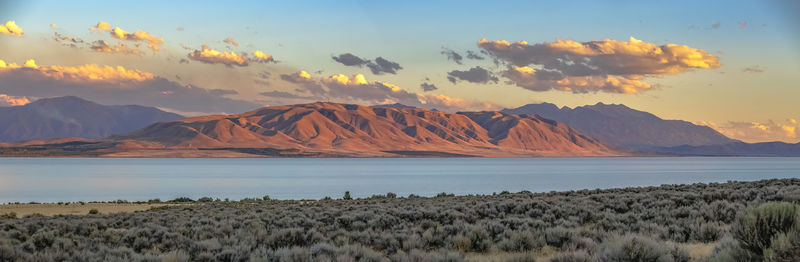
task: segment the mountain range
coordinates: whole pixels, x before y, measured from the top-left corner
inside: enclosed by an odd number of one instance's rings
[[[116,105],[112,106],[102,105],[72,96],[40,99],[26,105],[9,107],[0,107],[0,142],[16,142],[71,137],[94,139],[104,138],[114,134],[124,134],[147,126],[155,122],[172,121],[184,118],[183,116],[163,111],[156,108],[133,105]]]
[[[131,105],[121,106],[101,105],[75,97],[41,99],[23,106],[0,107],[0,156],[102,156],[125,157],[243,157],[266,156],[319,157],[462,156],[613,156],[636,155],[743,156],[800,156],[800,145],[779,142],[761,143],[746,143],[730,139],[710,128],[678,120],[664,120],[652,114],[619,105],[596,104],[573,108],[559,108],[552,104],[532,104],[499,112],[490,111],[449,113],[411,107],[400,104],[369,106],[320,102],[316,103],[266,107],[236,115],[212,115],[188,118],[154,108]]]
[[[723,135],[710,127],[697,125],[681,120],[665,120],[647,112],[632,109],[624,105],[605,104],[601,103],[571,108],[565,106],[560,108],[551,103],[542,103],[540,104],[530,104],[511,109],[505,109],[500,112],[515,114],[534,114],[566,124],[585,134],[617,147],[640,150],[650,150],[661,147],[719,145],[738,142]]]
[[[574,156],[617,155],[621,154],[599,141],[582,134],[566,125],[534,115],[523,116],[496,112],[479,112],[447,113],[414,108],[372,107],[359,105],[317,102],[317,103],[267,107],[238,115],[216,115],[188,118],[177,121],[157,123],[143,129],[124,135],[111,137],[114,141],[126,142],[135,141],[137,145],[149,148],[186,149],[225,149],[238,152],[259,153],[259,149],[270,149],[263,154],[283,153],[340,156],[452,155],[487,156]]]

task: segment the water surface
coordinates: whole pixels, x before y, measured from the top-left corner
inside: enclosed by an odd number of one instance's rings
[[[680,157],[647,157],[619,158],[409,158],[263,159],[110,159],[88,158],[0,158],[0,203],[11,202],[105,201],[119,199],[132,200],[146,200],[156,198],[166,200],[184,196],[194,198],[205,196],[235,199],[268,195],[280,199],[317,199],[327,196],[339,198],[348,190],[355,198],[390,192],[403,196],[410,194],[430,196],[442,192],[461,194],[489,194],[506,190],[513,192],[525,190],[538,192],[704,182],[751,181],[772,178],[800,178],[800,158]]]

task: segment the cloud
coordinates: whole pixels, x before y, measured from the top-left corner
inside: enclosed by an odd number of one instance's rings
[[[250,62],[263,63],[275,62],[274,57],[259,50],[252,51],[253,56],[252,60],[246,53],[227,52],[227,51],[222,52],[212,49],[207,45],[203,45],[200,50],[195,50],[187,55],[188,59],[199,61],[204,63],[213,64],[219,63],[230,67],[235,66],[248,66]],[[186,45],[181,44],[184,49]]]
[[[117,53],[121,54],[140,55],[140,50],[131,48],[124,44],[120,43],[116,43],[112,46],[108,45],[105,41],[101,40],[96,40],[98,41],[93,42],[92,46],[89,48],[96,52],[107,53]]]
[[[239,94],[239,92],[235,90],[225,89],[211,89],[207,91],[211,94],[223,96],[224,95],[234,95]]]
[[[362,66],[367,64],[371,61],[365,60],[361,58],[350,53],[345,53],[338,56],[336,56],[332,57],[333,60],[342,64],[346,66]]]
[[[177,27],[176,30],[180,32],[184,31],[184,27]]]
[[[438,89],[434,84],[424,83],[423,82],[420,86],[421,89],[425,92],[433,91]]]
[[[554,42],[545,42],[531,45],[524,41],[511,43],[503,40],[495,41],[480,40],[477,44],[491,55],[511,65],[502,75],[521,87],[535,91],[559,90],[577,93],[598,92],[598,91],[616,93],[631,94],[653,89],[651,85],[640,81],[647,77],[657,77],[677,74],[698,69],[712,69],[721,66],[719,58],[702,50],[683,45],[668,44],[659,46],[654,44],[641,41],[632,37],[627,41],[605,40],[586,42],[558,39]]]
[[[373,74],[378,75],[385,73],[396,74],[398,69],[399,70],[403,69],[398,63],[387,60],[381,57],[377,57],[374,63],[366,64]]]
[[[268,92],[263,92],[259,93],[260,95],[268,97],[278,98],[299,99],[309,99],[313,97],[308,96],[304,96],[291,93],[282,91],[270,91]]]
[[[454,70],[448,73],[447,77],[449,81],[453,83],[457,83],[457,81],[462,80],[473,83],[487,84],[491,82],[497,83],[499,80],[496,76],[487,70],[479,66],[477,66],[465,71]]]
[[[747,142],[763,142],[780,141],[792,143],[800,142],[800,125],[796,119],[789,119],[780,122],[769,120],[765,122],[742,122],[730,121],[726,123],[719,124],[712,122],[700,122],[699,124],[708,126],[731,138],[741,140]]]
[[[111,36],[118,39],[122,40],[131,41],[141,41],[146,42],[148,47],[153,50],[157,51],[160,45],[164,43],[163,38],[158,38],[143,30],[139,30],[133,33],[130,33],[118,27],[111,29],[111,24],[104,22],[99,22],[96,26],[89,29],[95,32],[106,31],[110,32]]]
[[[23,36],[23,29],[18,26],[17,26],[15,21],[8,21],[4,24],[0,24],[0,34],[4,34],[9,35],[16,36],[20,37]]]
[[[54,29],[58,29],[60,27],[58,25],[54,24],[50,24],[49,26]]]
[[[721,25],[721,22],[717,22],[713,24],[710,26],[714,29],[719,29]]]
[[[249,60],[246,53],[239,54],[234,52],[222,52],[211,49],[208,45],[203,45],[201,50],[196,50],[188,54],[188,58],[192,60],[199,61],[205,63],[212,64],[219,63],[223,64],[227,66],[248,66]]]
[[[252,52],[255,58],[253,59],[256,61],[261,63],[274,62],[273,56],[272,55],[268,55],[263,52],[259,50],[256,50]]]
[[[192,85],[182,85],[154,75],[148,72],[116,66],[102,66],[91,64],[80,66],[38,66],[32,59],[23,65],[0,63],[0,89],[10,96],[43,97],[50,97],[72,95],[82,97],[103,104],[135,104],[167,108],[188,112],[216,112],[239,113],[254,109],[262,105],[251,102],[223,97],[231,92],[222,90],[210,90]]]
[[[446,48],[442,48],[444,49],[440,53],[446,56],[448,60],[451,60],[460,65],[462,64],[463,57],[461,55],[454,51]]]
[[[137,82],[151,80],[154,78],[154,74],[133,69],[127,69],[121,66],[114,67],[108,66],[99,66],[95,64],[88,64],[76,67],[66,66],[38,66],[33,59],[26,61],[22,66],[15,63],[7,64],[0,59],[0,73],[7,74],[13,73],[16,74],[22,74],[37,78],[49,78],[54,80],[76,82],[82,83],[87,82],[102,82],[115,84],[119,84],[129,82]]]
[[[403,69],[398,63],[390,61],[381,57],[377,57],[374,62],[367,60],[361,58],[357,56],[350,53],[346,53],[331,57],[333,60],[342,64],[346,66],[356,66],[360,67],[366,65],[370,69],[373,74],[378,75],[385,73],[396,74],[398,70]]]
[[[305,71],[300,71],[293,74],[283,74],[280,79],[297,85],[297,94],[282,92],[267,92],[263,95],[275,97],[296,98],[366,104],[388,104],[399,103],[415,107],[430,108],[436,108],[447,111],[455,111],[478,108],[482,109],[495,105],[454,98],[439,94],[420,94],[407,91],[393,84],[379,81],[368,81],[364,75],[360,74],[349,76],[341,74],[336,74],[324,77],[313,77]]]
[[[526,89],[533,91],[547,91],[551,90],[566,91],[576,93],[587,93],[600,91],[609,93],[630,94],[636,93],[653,88],[651,85],[638,80],[636,75],[628,76],[599,75],[581,76],[562,76],[559,72],[545,71],[547,70],[538,71],[528,67],[512,67],[504,72],[503,76],[507,78],[517,85]]]
[[[229,37],[223,40],[223,42],[224,42],[238,47],[239,45],[240,44],[233,39]]]
[[[25,97],[19,97],[11,96],[4,94],[0,94],[0,107],[19,106],[25,105],[31,102],[29,99]]]
[[[473,51],[469,50],[467,52],[467,56],[465,56],[469,59],[476,60],[484,60],[485,58],[477,53]]]
[[[79,46],[77,45],[80,45],[84,44],[84,41],[80,39],[60,34],[57,32],[52,32],[54,33],[53,40],[57,42],[57,43],[61,43],[65,46],[69,46],[74,48],[78,48]]]
[[[95,27],[91,27],[90,30],[94,32],[107,31],[111,31],[111,26],[109,23],[100,21],[102,22],[98,22],[96,26]]]
[[[747,26],[747,22],[739,22],[738,25],[739,29],[743,29]]]
[[[763,68],[758,65],[754,65],[754,66],[747,67],[743,69],[742,68],[742,72],[755,73],[760,73],[764,72],[764,68]]]

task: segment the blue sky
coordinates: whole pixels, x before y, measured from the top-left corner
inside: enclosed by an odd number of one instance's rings
[[[143,70],[185,85],[198,85],[207,89],[229,89],[239,92],[228,97],[263,104],[293,103],[302,101],[259,98],[257,93],[273,91],[290,92],[295,88],[275,78],[269,85],[256,85],[249,79],[263,70],[276,76],[306,69],[316,77],[364,74],[367,80],[390,83],[410,92],[422,94],[418,86],[423,82],[435,84],[439,89],[429,93],[506,107],[541,102],[570,106],[598,103],[621,103],[668,118],[717,125],[718,131],[729,127],[734,132],[733,124],[773,122],[776,134],[789,135],[782,127],[800,116],[800,108],[795,102],[800,93],[797,74],[800,70],[800,6],[796,1],[415,1],[245,1],[223,2],[164,1],[100,2],[96,1],[3,1],[0,5],[0,23],[12,20],[25,30],[25,37],[17,38],[0,35],[0,59],[19,63],[34,58],[38,64],[78,66],[84,64],[119,65]],[[490,61],[466,61],[461,66],[440,54],[444,47],[463,54],[467,51],[482,51],[476,44],[479,39],[516,41],[523,40],[531,44],[552,42],[560,38],[584,42],[608,39],[627,42],[630,36],[655,45],[678,44],[704,51],[719,58],[721,66],[666,75],[647,75],[644,81],[659,88],[636,94],[622,94],[602,92],[576,93],[559,91],[533,92],[508,83],[502,76],[497,84],[484,84],[462,81],[454,84],[447,80],[448,72],[476,67],[491,68],[500,76],[503,66],[494,68]],[[102,54],[55,45],[50,39],[55,32],[89,41],[104,40],[112,44],[115,40],[88,30],[101,20],[129,31],[144,30],[165,40],[161,50],[137,57]],[[258,49],[272,55],[279,63],[238,68],[198,63],[177,64],[188,52],[180,44],[195,50],[204,44],[221,51],[246,52]],[[396,62],[404,68],[396,74],[372,75],[366,67],[343,66],[330,57],[348,52],[366,59],[381,57]],[[241,44],[237,47],[226,45],[221,40],[230,37]],[[796,135],[778,138],[788,141],[799,141]],[[744,68],[755,68],[764,72],[748,73]],[[58,25],[58,29],[49,28],[50,23]]]

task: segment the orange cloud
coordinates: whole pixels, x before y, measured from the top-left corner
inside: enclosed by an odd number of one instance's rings
[[[378,81],[368,81],[362,73],[349,76],[342,74],[334,74],[329,76],[314,78],[307,72],[302,70],[292,74],[281,75],[282,80],[296,84],[301,87],[295,90],[303,95],[281,92],[282,97],[292,97],[315,100],[337,100],[341,102],[351,102],[369,104],[386,104],[401,103],[409,106],[431,108],[435,108],[447,111],[456,111],[468,109],[495,109],[500,108],[494,104],[469,101],[440,94],[420,94],[407,91],[394,84]],[[311,94],[310,97],[304,94]]]
[[[233,45],[238,47],[239,45],[240,44],[233,39],[229,37],[229,38],[224,39],[223,42]]]
[[[741,140],[747,142],[763,142],[780,141],[792,143],[800,142],[800,136],[798,133],[800,130],[800,123],[794,119],[787,119],[786,121],[778,122],[770,120],[765,122],[730,122],[719,124],[712,122],[700,122],[699,124],[708,126],[731,138]]]
[[[19,36],[19,37],[23,36],[23,29],[16,25],[15,21],[7,21],[4,25],[0,23],[0,34],[4,34],[8,35]]]
[[[54,29],[58,29],[60,27],[58,25],[54,24],[50,24],[49,26]]]
[[[118,27],[111,29],[111,24],[104,22],[100,22],[94,27],[89,29],[96,32],[102,31],[106,31],[110,32],[111,36],[118,39],[122,40],[133,41],[141,41],[146,42],[148,47],[153,50],[157,51],[160,45],[164,43],[163,38],[158,38],[143,30],[139,30],[133,33],[130,33]]]
[[[628,41],[605,40],[586,42],[558,39],[554,42],[546,42],[532,45],[525,41],[509,42],[504,40],[490,41],[484,39],[478,40],[478,46],[484,49],[497,58],[514,66],[503,74],[517,85],[535,91],[560,90],[578,93],[595,92],[599,91],[626,94],[636,93],[652,89],[651,85],[640,81],[644,78],[678,74],[696,69],[709,69],[721,67],[719,58],[705,51],[684,45],[668,44],[659,46],[630,37]]]
[[[526,66],[524,67],[513,67],[505,71],[503,75],[518,86],[534,91],[546,91],[551,90],[566,91],[576,93],[585,93],[601,91],[610,93],[629,94],[633,94],[652,89],[651,85],[641,81],[639,76],[635,75],[625,76],[602,75],[598,76],[569,76],[549,78],[546,75],[550,72],[539,72],[532,68]]]
[[[111,30],[111,26],[109,23],[100,21],[102,22],[98,22],[96,26],[95,27],[91,27],[90,30],[95,32],[104,31],[109,31]]]
[[[201,50],[196,50],[188,54],[188,58],[194,60],[202,62],[211,64],[218,63],[224,64],[228,66],[247,66],[249,62],[249,58],[248,58],[246,53],[239,54],[234,52],[222,52],[215,50],[211,49],[208,45],[203,45]]]
[[[123,54],[140,55],[140,50],[131,48],[124,44],[116,43],[112,46],[111,46],[102,40],[99,40],[94,42],[90,48],[91,49],[96,52],[107,53],[118,53]]]
[[[252,52],[255,58],[254,60],[258,62],[265,63],[270,62],[274,62],[272,55],[268,55],[263,52],[259,50],[256,50]]]
[[[5,94],[0,94],[0,106],[21,106],[30,103],[30,101],[27,97],[23,97],[9,96]]]
[[[7,64],[0,59],[0,74],[14,73],[18,70],[26,70],[23,72],[36,74],[41,77],[59,80],[63,80],[83,82],[107,82],[111,83],[136,82],[151,80],[154,78],[154,74],[133,69],[127,69],[121,66],[111,67],[113,66],[99,66],[95,64],[88,64],[76,67],[55,65],[51,66],[38,66],[33,59],[29,59],[21,66],[14,63]]]

